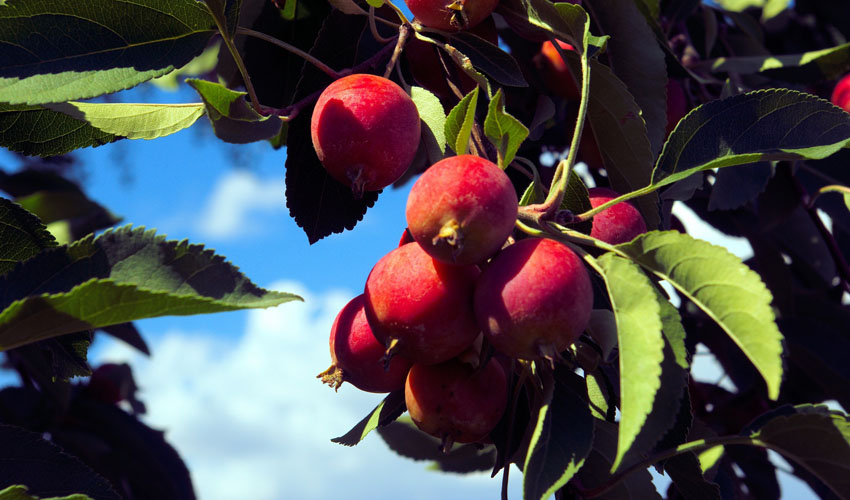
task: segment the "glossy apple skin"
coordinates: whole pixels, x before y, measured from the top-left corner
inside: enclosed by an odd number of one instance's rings
[[[630,241],[640,234],[646,233],[647,229],[645,222],[639,211],[632,205],[627,202],[621,202],[604,210],[593,217],[592,224],[591,236],[608,243],[614,245]],[[609,189],[596,187],[588,190],[591,206],[594,208],[620,196],[617,192]]]
[[[543,358],[545,354],[562,351],[577,340],[588,324],[593,303],[592,287],[589,276],[580,258],[565,245],[549,239],[529,238],[503,249],[486,267],[477,283],[474,303],[476,318],[486,337],[498,351],[512,357],[531,360]]]
[[[311,136],[316,153],[329,174],[338,181],[350,187],[356,195],[366,191],[376,191],[388,186],[400,177],[414,158],[420,139],[420,120],[416,106],[408,95],[394,82],[378,76],[366,74],[354,74],[342,78],[329,85],[321,94],[314,109],[311,121]]]
[[[417,20],[427,27],[447,31],[456,31],[475,27],[491,14],[498,4],[498,0],[406,0],[406,4]],[[466,17],[465,26],[457,10],[450,8],[451,4],[461,5]]]
[[[835,87],[831,96],[831,102],[835,105],[843,109],[848,112],[850,112],[850,74],[848,74],[839,80]]]
[[[472,344],[479,332],[472,309],[472,296],[477,278],[480,272],[476,266],[457,266],[444,264],[432,258],[416,243],[409,243],[393,250],[377,262],[368,276],[365,287],[365,311],[374,335],[382,345],[390,347],[393,340],[397,342],[394,352],[407,358],[415,363],[428,364],[440,363],[458,355]]]
[[[405,386],[405,400],[410,417],[420,430],[445,441],[465,443],[482,441],[495,428],[504,413],[507,403],[507,393],[506,376],[502,367],[495,359],[491,359],[483,368],[477,371],[464,362],[454,359],[437,365],[414,365],[409,372]]]
[[[413,237],[428,254],[444,263],[460,265],[480,264],[497,252],[512,232],[515,225],[518,211],[518,199],[511,181],[502,169],[486,159],[471,155],[461,155],[444,159],[431,166],[414,184],[409,195],[406,208],[406,217],[409,229]]]
[[[536,59],[540,67],[544,81],[547,87],[552,93],[569,101],[579,101],[581,98],[580,88],[581,74],[574,79],[571,70],[563,60],[555,47],[549,40],[542,44],[540,52]],[[559,46],[564,50],[571,51],[576,51],[573,46],[559,40],[556,40]]]
[[[401,356],[394,356],[385,368],[383,360],[385,348],[374,336],[366,318],[364,307],[364,296],[361,294],[346,304],[338,314],[332,326],[329,341],[332,367],[318,376],[326,383],[337,389],[344,382],[348,382],[363,391],[377,393],[386,393],[402,388],[411,365],[410,361]]]

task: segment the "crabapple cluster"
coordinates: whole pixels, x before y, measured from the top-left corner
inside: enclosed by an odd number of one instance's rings
[[[593,303],[591,279],[581,259],[566,245],[550,239],[528,238],[515,241],[512,237],[519,210],[515,187],[502,169],[486,159],[468,154],[445,158],[429,167],[412,186],[406,208],[407,227],[399,245],[376,262],[366,281],[363,294],[354,298],[339,312],[330,333],[331,367],[317,376],[337,390],[345,381],[367,392],[390,392],[403,389],[410,417],[421,430],[442,439],[445,450],[454,442],[477,442],[486,438],[503,416],[507,403],[507,365],[481,351],[484,338],[501,359],[552,360],[576,341],[588,325]],[[319,157],[331,176],[349,185],[353,191],[379,189],[394,181],[410,162],[419,139],[419,118],[409,97],[391,81],[371,75],[350,75],[330,85],[319,99],[312,121],[313,142]],[[594,219],[593,229],[600,239],[618,244],[647,229],[632,205],[618,204]]]

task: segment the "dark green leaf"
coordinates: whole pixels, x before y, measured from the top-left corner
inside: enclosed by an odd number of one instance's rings
[[[590,97],[587,117],[590,127],[585,126],[583,133],[594,135],[613,189],[618,192],[625,193],[639,189],[649,184],[651,177],[653,155],[647,135],[645,123],[641,117],[641,111],[623,82],[613,74],[608,67],[594,60],[590,60]],[[660,220],[657,204],[657,195],[653,194],[634,199],[633,202],[640,211],[650,229],[656,228]],[[577,55],[567,51],[567,61],[575,74],[580,71],[580,65]]]
[[[26,155],[53,156],[64,154],[80,148],[98,146],[116,141],[121,138],[96,128],[85,122],[62,113],[46,109],[40,106],[22,105],[11,105],[0,102],[0,145],[9,149]]]
[[[666,135],[667,116],[666,112],[667,100],[664,83],[668,80],[664,52],[660,49],[654,33],[637,7],[635,0],[594,0],[583,4],[594,13],[594,19],[605,33],[611,36],[608,45],[609,57],[613,71],[624,83],[642,111],[641,115],[645,122],[653,156],[659,153]],[[655,7],[657,17],[657,1]]]
[[[721,500],[719,485],[709,481],[705,478],[698,459],[695,454],[688,452],[668,459],[665,463],[665,472],[670,476],[674,486],[682,497],[691,500]]]
[[[400,455],[417,461],[424,460],[433,461],[429,468],[445,472],[467,473],[472,472],[488,471],[492,469],[496,458],[496,450],[492,445],[486,446],[475,444],[463,444],[455,443],[447,454],[442,451],[442,444],[440,440],[417,429],[415,425],[409,418],[403,417],[383,427],[379,427],[377,431],[391,450]]]
[[[640,268],[632,262],[608,252],[597,260],[602,272],[616,319],[619,349],[621,416],[617,451],[612,468],[617,469],[644,426],[651,411],[658,391],[661,387],[662,363],[664,359],[664,343],[659,305],[652,284]],[[668,428],[662,428],[656,442]]]
[[[576,47],[580,47],[591,55],[605,46],[608,37],[596,37],[589,34],[589,18],[584,10],[580,6],[566,3],[553,4],[547,0],[502,0],[497,10],[516,31],[526,37],[545,42],[551,35],[571,44]]]
[[[0,9],[0,101],[15,104],[40,104],[88,98],[129,88],[184,65],[200,53],[216,30],[214,21],[205,5],[195,0],[124,0],[118,9],[112,0],[92,0],[84,2],[57,2],[50,0],[8,0]]]
[[[387,395],[385,399],[368,415],[354,426],[352,429],[342,436],[331,439],[332,442],[348,446],[355,446],[361,441],[374,429],[385,426],[396,420],[406,409],[404,391],[405,390],[401,389]]]
[[[43,439],[42,434],[9,425],[0,424],[0,461],[3,465],[0,469],[0,485],[27,485],[30,495],[45,496],[84,494],[99,500],[116,500],[120,498],[107,481],[77,458],[64,452],[59,446]]]
[[[544,399],[538,415],[523,467],[523,484],[524,498],[528,500],[545,500],[570,480],[582,467],[593,443],[593,418],[585,400],[566,385],[555,381],[554,377],[550,374],[544,378]]]
[[[776,325],[773,311],[770,306],[772,297],[758,275],[725,249],[675,231],[653,232],[639,236],[631,242],[617,246],[632,259],[661,278],[666,280],[713,319],[743,351],[765,379],[769,397],[775,400],[778,396],[783,374],[782,355],[782,336]]]
[[[829,410],[826,406],[799,405],[793,408],[793,413],[779,412],[772,418],[762,420],[749,435],[758,443],[780,453],[785,457],[804,467],[819,478],[841,498],[850,498],[850,439],[850,422],[844,413]]]
[[[502,91],[500,88],[490,101],[484,124],[484,131],[486,136],[497,149],[499,167],[505,169],[513,160],[519,147],[529,134],[529,130],[518,120],[505,111]]]
[[[24,261],[34,256],[42,250],[56,246],[55,240],[38,218],[18,205],[5,198],[0,198],[0,276],[4,275],[14,268],[17,263]]]
[[[188,79],[185,81],[198,92],[206,105],[207,113],[216,136],[227,142],[240,144],[269,139],[279,134],[283,123],[279,118],[272,116],[262,116],[256,112],[246,98],[247,93],[230,90],[220,84],[198,79]]]
[[[652,185],[659,187],[678,181],[696,172],[709,169],[772,160],[820,159],[829,156],[850,144],[850,114],[815,96],[786,89],[771,89],[757,91],[707,103],[695,109],[682,120],[668,139],[652,174]]]
[[[783,81],[799,83],[807,83],[820,80],[830,80],[841,76],[850,70],[850,43],[846,43],[833,47],[800,54],[732,57],[728,58],[724,57],[705,61],[699,66],[703,69],[718,73],[756,74],[760,73],[769,78]]]
[[[470,136],[475,117],[479,87],[477,87],[468,94],[450,111],[445,124],[445,137],[450,148],[455,151],[459,156],[467,153]]]
[[[493,44],[471,33],[463,31],[453,35],[449,43],[466,56],[475,68],[488,75],[497,82],[503,85],[517,87],[524,87],[528,86],[517,63],[512,56]]]
[[[709,210],[732,210],[738,208],[755,199],[766,187],[773,170],[767,161],[748,165],[743,165],[733,169],[721,169],[716,173],[715,182],[711,191],[708,206]]]
[[[126,227],[109,231],[96,238],[90,236],[67,247],[59,247],[42,252],[0,279],[0,351],[65,334],[149,317],[196,314],[273,306],[300,298],[292,294],[264,290],[253,284],[233,266],[212,251],[186,242],[168,241],[150,231]]]

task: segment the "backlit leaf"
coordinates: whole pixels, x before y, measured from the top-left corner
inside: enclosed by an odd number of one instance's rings
[[[725,249],[676,231],[654,232],[639,236],[630,243],[618,245],[619,249],[640,265],[666,280],[716,322],[742,350],[765,379],[769,397],[775,400],[778,396],[783,374],[782,355],[782,336],[777,327],[771,306],[772,296],[758,275]]]
[[[173,104],[124,103],[95,103],[69,102],[43,105],[48,109],[63,113],[76,119],[85,122],[106,133],[131,139],[153,139],[172,134],[190,126],[204,113],[203,103]]]
[[[699,66],[715,73],[762,74],[767,77],[789,82],[807,83],[818,80],[830,80],[843,75],[850,69],[850,42],[833,47],[799,54],[758,56],[724,57],[705,61]]]
[[[445,153],[446,141],[446,136],[445,132],[447,119],[441,103],[435,95],[423,88],[415,86],[411,88],[411,98],[415,104],[419,113],[420,118],[432,133],[441,153]]]
[[[18,205],[5,198],[0,198],[0,277],[15,267],[18,262],[24,261],[34,256],[42,250],[56,246],[56,242],[38,218]]]
[[[279,135],[283,121],[273,116],[263,116],[256,112],[246,98],[247,93],[230,90],[220,84],[198,79],[186,79],[187,83],[199,93],[206,106],[207,113],[216,136],[227,142],[241,144],[267,139]]]
[[[505,169],[513,160],[519,147],[528,136],[529,130],[518,120],[506,112],[504,108],[504,97],[500,88],[490,102],[484,124],[484,131],[486,136],[497,149],[499,167]]]
[[[85,122],[62,113],[46,109],[39,105],[7,104],[0,102],[0,146],[25,155],[54,156],[65,154],[79,148],[98,146],[110,143],[119,139],[116,135],[100,130]]]
[[[445,126],[445,136],[449,147],[459,155],[468,153],[468,146],[472,128],[474,122],[478,96],[480,87],[476,87],[459,102],[450,112],[447,118]]]
[[[376,407],[372,412],[354,426],[352,429],[342,436],[331,439],[332,442],[348,446],[355,446],[361,441],[373,430],[379,427],[387,425],[395,420],[406,410],[404,390],[400,389],[387,395],[385,399],[380,403]]]

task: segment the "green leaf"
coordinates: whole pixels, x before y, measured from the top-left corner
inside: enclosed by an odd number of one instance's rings
[[[116,141],[119,137],[98,129],[87,123],[62,113],[46,109],[37,105],[11,105],[0,102],[0,146],[25,155],[54,156],[65,154],[80,148],[103,145]]]
[[[756,91],[706,103],[689,113],[679,124],[668,139],[652,174],[652,186],[661,187],[683,179],[696,172],[708,169],[766,161],[810,159],[822,159],[850,145],[850,114],[815,96],[786,89],[770,89]]]
[[[451,35],[450,44],[466,56],[475,68],[488,75],[500,84],[515,87],[527,87],[528,85],[523,76],[519,66],[512,56],[495,45],[469,32],[463,31]]]
[[[525,500],[543,500],[547,499],[570,480],[582,467],[586,458],[591,450],[593,442],[593,418],[585,400],[565,384],[557,383],[551,373],[544,376],[544,400],[537,416],[537,420],[529,445],[523,468],[523,491]]]
[[[69,102],[43,105],[45,108],[62,113],[84,122],[106,133],[131,139],[153,139],[169,135],[191,126],[204,112],[204,105],[200,103],[176,104],[120,103],[95,103]]]
[[[0,351],[69,333],[122,323],[138,319],[171,315],[185,315],[269,307],[300,298],[292,294],[264,290],[253,284],[232,265],[219,256],[199,245],[170,241],[142,228],[125,227],[117,230],[110,230],[96,238],[89,236],[66,247],[59,247],[43,251],[0,279]]]
[[[459,155],[467,154],[470,136],[475,117],[479,87],[476,87],[459,102],[450,112],[447,118],[445,126],[445,136],[449,147]]]
[[[672,457],[665,462],[664,470],[673,482],[674,486],[681,496],[690,500],[721,500],[720,490],[717,484],[706,480],[699,461],[694,453],[689,452]]]
[[[585,490],[592,490],[598,488],[610,480],[611,476],[608,472],[615,458],[617,446],[617,425],[598,419],[593,419],[594,429],[594,435],[593,448],[586,460],[585,466],[578,472],[577,479]],[[661,498],[652,482],[652,478],[647,469],[639,469],[629,474],[616,486],[601,495],[593,496],[594,500],[653,500]]]
[[[613,189],[621,193],[627,193],[647,186],[651,178],[653,155],[647,135],[645,122],[641,117],[641,111],[623,82],[606,66],[594,60],[590,60],[590,93],[587,118],[591,127],[585,127],[583,133],[594,135]],[[643,216],[649,229],[655,229],[660,221],[657,203],[657,194],[645,195],[632,200]],[[567,61],[575,74],[580,71],[579,57],[567,50]]]
[[[420,117],[430,131],[433,135],[441,153],[445,154],[446,140],[446,126],[447,118],[439,99],[432,93],[421,87],[412,86],[410,93],[411,97],[417,108]]]
[[[170,91],[174,91],[178,89],[181,82],[187,77],[193,77],[213,71],[218,64],[220,52],[221,42],[212,44],[208,47],[198,56],[182,67],[164,75],[153,79],[150,83],[161,89]]]
[[[372,412],[359,422],[350,430],[342,436],[331,439],[332,442],[348,446],[355,446],[361,441],[373,430],[379,427],[385,426],[396,420],[406,409],[404,391],[402,388],[387,395],[376,407]]]
[[[183,66],[202,52],[211,36],[217,32],[214,21],[205,5],[195,0],[124,0],[118,9],[113,0],[91,0],[84,2],[56,2],[52,0],[8,0],[0,9],[0,102],[15,104],[40,104],[89,98],[129,88]]]
[[[103,219],[105,226],[113,225],[121,220],[99,204],[91,200],[81,190],[58,190],[54,191],[38,191],[32,194],[18,198],[14,200],[27,210],[39,217],[43,223],[48,224],[65,219],[70,219],[78,217],[93,216]]]
[[[497,10],[511,26],[516,31],[527,38],[543,41],[552,36],[565,41],[587,52],[591,55],[604,47],[608,37],[598,37],[590,35],[587,30],[589,25],[589,17],[581,6],[565,3],[554,4],[546,0],[502,0]]]
[[[502,89],[499,89],[490,102],[484,124],[484,133],[497,150],[499,168],[504,170],[513,160],[519,147],[528,136],[529,130],[518,120],[506,112],[504,108]]]
[[[758,56],[724,57],[705,61],[699,65],[701,69],[717,73],[760,74],[772,79],[797,83],[807,83],[820,80],[830,80],[840,77],[850,69],[850,42],[833,47],[799,54]]]
[[[206,105],[207,114],[213,127],[215,135],[226,142],[241,144],[268,139],[276,136],[280,133],[283,122],[279,118],[272,116],[263,116],[256,112],[246,98],[247,93],[230,90],[220,84],[198,79],[188,79],[185,81],[198,92]]]
[[[783,374],[782,357],[782,336],[776,325],[773,311],[770,305],[772,297],[758,275],[725,249],[674,231],[654,231],[639,236],[631,242],[616,247],[645,268],[666,280],[716,322],[742,350],[766,380],[769,397],[774,400],[778,397]]]
[[[93,500],[89,496],[81,494],[75,494],[59,497],[52,497],[48,498],[31,495],[27,493],[28,489],[26,486],[20,485],[12,485],[0,491],[0,500]]]
[[[661,386],[662,363],[664,359],[664,343],[660,313],[660,307],[651,282],[637,265],[628,260],[607,252],[597,260],[603,275],[616,319],[619,347],[621,417],[617,450],[613,465],[612,472],[618,468],[644,425],[651,411],[658,391]]]
[[[826,406],[801,405],[793,408],[794,413],[788,414],[780,414],[759,425],[749,436],[760,444],[776,451],[805,468],[820,479],[841,498],[847,498],[850,491],[850,421],[845,413],[829,410]]]
[[[417,461],[428,460],[432,462],[428,468],[445,472],[466,473],[492,470],[496,460],[496,450],[494,446],[482,446],[476,443],[468,444],[455,443],[447,454],[443,452],[441,440],[427,434],[418,429],[409,417],[402,417],[376,430],[390,449],[401,456]]]
[[[18,205],[5,198],[0,198],[0,276],[4,275],[14,268],[17,263],[24,261],[34,256],[44,249],[54,247],[58,244],[38,218]]]
[[[667,100],[664,82],[668,81],[664,53],[660,48],[652,30],[639,10],[634,0],[593,0],[584,4],[595,14],[594,19],[605,33],[611,36],[608,45],[608,53],[614,73],[623,81],[642,112],[641,116],[645,121],[653,155],[660,153],[666,134],[667,116],[666,112]]]
[[[384,4],[384,0],[366,0],[369,5],[373,7],[378,8],[382,7]]]

